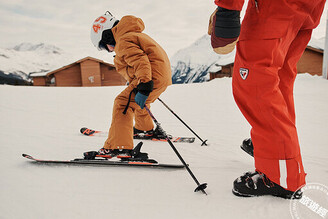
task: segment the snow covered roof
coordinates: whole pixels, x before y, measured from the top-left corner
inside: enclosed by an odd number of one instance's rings
[[[78,64],[84,61],[88,60],[92,60],[109,66],[114,68],[114,65],[111,64],[103,61],[103,60],[98,59],[88,56],[73,63],[69,64],[57,69],[49,71],[37,73],[34,73],[30,74],[30,77],[42,77],[49,76],[53,74],[68,68],[76,64]]]
[[[324,50],[319,48],[316,48],[311,46],[307,46],[306,49],[307,49],[323,54],[324,52]]]
[[[209,68],[208,72],[218,72],[222,70],[222,66],[220,66],[215,64],[213,65]]]
[[[33,77],[42,77],[47,75],[48,71],[43,72],[32,73],[28,76]]]

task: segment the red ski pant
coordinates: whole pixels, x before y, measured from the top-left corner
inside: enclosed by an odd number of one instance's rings
[[[252,127],[251,136],[254,147],[255,168],[266,175],[272,181],[291,191],[295,191],[301,186],[305,184],[305,173],[303,167],[295,121],[295,113],[293,95],[293,87],[297,72],[296,65],[311,38],[312,29],[318,25],[323,9],[325,1],[321,0],[307,1],[309,0],[289,1],[278,0],[274,1],[258,1],[250,0],[245,17],[242,24],[241,33],[238,43],[233,75],[233,92],[236,103],[245,117]]]

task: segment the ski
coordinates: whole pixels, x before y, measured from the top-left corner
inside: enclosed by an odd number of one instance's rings
[[[149,167],[170,168],[184,168],[184,165],[176,164],[170,164],[156,163],[158,162],[154,163],[153,164],[154,160],[145,161],[141,161],[126,160],[122,159],[117,161],[112,161],[105,158],[101,158],[101,157],[95,159],[91,159],[91,160],[81,158],[77,158],[73,160],[54,160],[38,159],[26,154],[22,154],[23,157],[28,159],[36,163],[43,164],[61,164],[72,165],[76,165],[105,166],[109,166],[107,165],[116,166],[126,166],[145,167]]]
[[[81,134],[88,136],[95,136],[104,137],[108,135],[108,132],[95,130],[84,127],[80,129]],[[195,139],[194,137],[170,137],[170,139],[172,142],[181,143],[192,143],[196,140]],[[167,142],[167,140],[165,139],[150,138],[147,136],[141,135],[137,135],[139,136],[134,136],[134,139],[145,140],[158,141]]]

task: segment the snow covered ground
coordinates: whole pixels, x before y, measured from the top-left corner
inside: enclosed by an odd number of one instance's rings
[[[225,218],[290,218],[289,201],[271,197],[249,198],[238,198],[231,194],[232,181],[246,171],[253,170],[253,159],[239,149],[240,142],[249,136],[249,126],[235,105],[231,90],[231,78],[222,78],[207,83],[176,85],[171,86],[160,98],[204,139],[209,139],[211,146],[201,147],[197,138],[194,144],[175,143],[177,148],[201,183],[208,182],[208,196],[193,192],[196,185],[185,169],[176,170],[126,167],[56,166],[36,165],[20,156],[23,152],[40,158],[55,159],[70,159],[81,156],[83,151],[100,149],[105,139],[101,137],[87,137],[79,134],[79,129],[84,126],[104,130],[108,129],[111,119],[112,104],[115,97],[124,87],[72,88],[0,86],[0,157],[0,201],[0,218],[151,218],[200,218],[204,219]],[[295,95],[298,131],[308,181],[328,185],[327,157],[328,153],[327,140],[328,108],[328,81],[322,78],[308,75],[298,75],[295,87]],[[152,104],[152,112],[168,133],[175,135],[192,135],[159,101]],[[163,163],[180,163],[167,142],[145,142],[143,148],[152,157]]]

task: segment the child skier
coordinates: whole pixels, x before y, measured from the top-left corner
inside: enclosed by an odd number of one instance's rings
[[[119,156],[131,156],[131,152],[133,148],[133,135],[141,132],[151,137],[159,137],[157,129],[153,131],[154,127],[152,119],[144,108],[145,104],[149,109],[149,104],[153,102],[166,90],[167,86],[172,85],[170,63],[167,55],[160,45],[147,35],[141,32],[145,29],[143,21],[139,18],[132,16],[125,16],[118,20],[111,13],[107,12],[105,14],[97,18],[94,22],[91,29],[91,41],[98,50],[107,50],[109,53],[115,51],[116,55],[114,59],[114,64],[117,70],[129,83],[128,87],[119,94],[115,100],[112,115],[112,122],[109,131],[108,138],[105,142],[103,147],[97,152],[102,155],[108,155],[112,157]],[[135,119],[135,127],[133,127],[133,119]]]
[[[218,7],[211,17],[212,23],[210,30],[213,49],[220,53],[230,53],[237,43],[237,49],[232,82],[234,98],[239,108],[252,127],[251,132],[251,140],[244,141],[243,146],[244,150],[254,156],[256,171],[248,172],[234,181],[233,186],[233,194],[240,196],[252,196],[271,195],[286,198],[300,198],[302,194],[298,192],[300,187],[305,185],[305,173],[303,167],[295,121],[295,113],[293,95],[293,86],[297,74],[296,65],[307,45],[311,37],[312,30],[318,25],[324,8],[325,0],[295,0],[291,1],[281,0],[268,1],[260,0],[249,0],[245,17],[240,28],[240,12],[245,0],[214,0]]]

